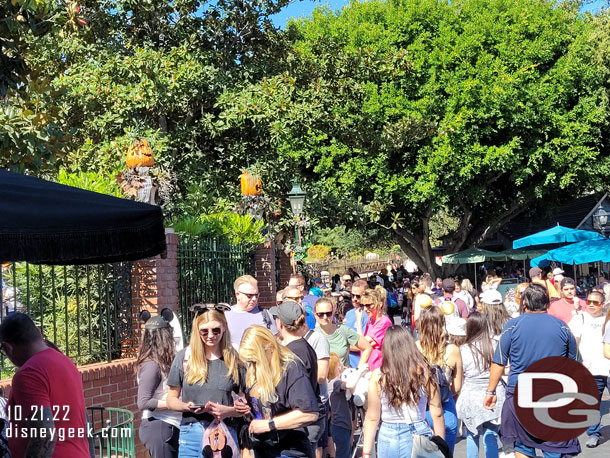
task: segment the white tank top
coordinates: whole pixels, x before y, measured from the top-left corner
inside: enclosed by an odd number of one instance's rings
[[[408,424],[425,420],[425,411],[427,404],[427,398],[424,394],[422,389],[420,393],[421,398],[417,407],[408,405],[405,403],[398,409],[390,405],[384,390],[382,388],[380,397],[381,401],[381,418],[382,422],[391,423],[406,423]]]

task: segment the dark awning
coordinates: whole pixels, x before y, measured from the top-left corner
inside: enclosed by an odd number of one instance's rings
[[[33,177],[0,170],[0,262],[23,261],[44,264],[92,264],[142,259],[162,253],[166,249],[162,210],[156,206],[88,191],[47,181]]]

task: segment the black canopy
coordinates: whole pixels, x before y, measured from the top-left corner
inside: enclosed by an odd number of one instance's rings
[[[0,262],[23,261],[44,264],[92,264],[142,259],[162,253],[166,249],[162,210],[156,206],[110,196],[63,185],[28,176],[0,170]]]

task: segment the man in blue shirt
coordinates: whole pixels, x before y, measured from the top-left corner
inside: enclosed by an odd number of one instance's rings
[[[304,308],[306,315],[306,321],[307,325],[310,329],[314,329],[316,323],[314,315],[314,307],[319,297],[312,294],[308,294],[305,283],[304,277],[299,274],[291,275],[288,286],[285,290],[283,299],[286,301],[293,301],[299,303]],[[296,297],[292,288],[297,288],[300,293],[300,297]]]
[[[345,315],[344,324],[349,327],[358,332],[357,324],[357,316],[361,315],[360,319],[362,332],[362,335],[366,334],[366,329],[368,321],[368,317],[360,303],[361,297],[368,285],[366,280],[362,279],[358,279],[353,284],[351,290],[352,303],[354,308],[349,310]],[[352,347],[357,351],[350,351],[349,360],[350,358],[350,366],[354,368],[358,367],[358,365],[360,358],[360,351],[356,347]]]
[[[565,357],[581,361],[576,341],[569,328],[563,321],[547,314],[549,300],[546,288],[537,284],[531,284],[524,292],[521,298],[525,313],[518,317],[508,321],[504,328],[492,360],[489,383],[483,407],[492,410],[497,400],[495,390],[504,372],[505,367],[510,364],[506,397],[503,407],[500,434],[504,442],[514,442],[515,451],[530,457],[536,456],[535,448],[541,449],[546,458],[580,453],[580,447],[577,439],[561,442],[543,441],[534,437],[526,431],[517,418],[514,407],[513,395],[519,374],[523,373],[530,365],[544,358],[555,356]]]

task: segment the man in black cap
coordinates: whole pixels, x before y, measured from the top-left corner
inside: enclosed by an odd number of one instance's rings
[[[326,404],[327,400],[326,377],[328,373],[329,355],[328,343],[325,337],[319,333],[310,331],[306,324],[306,317],[302,306],[295,302],[287,301],[269,309],[270,314],[275,318],[277,328],[283,344],[289,349],[296,354],[303,364],[309,377],[312,386],[316,395],[319,408],[319,417],[317,421],[307,427],[310,442],[316,451],[316,456],[321,456],[322,450],[318,445],[320,438],[325,434],[327,425],[326,417],[327,413]],[[311,339],[312,345],[306,340]]]
[[[445,278],[447,279],[442,280],[442,291],[443,293],[442,297],[435,300],[435,305],[440,306],[444,302],[453,302],[457,308],[458,313],[461,318],[467,318],[469,314],[467,304],[463,300],[458,297],[454,295],[455,288],[455,284],[454,280],[450,278]]]

